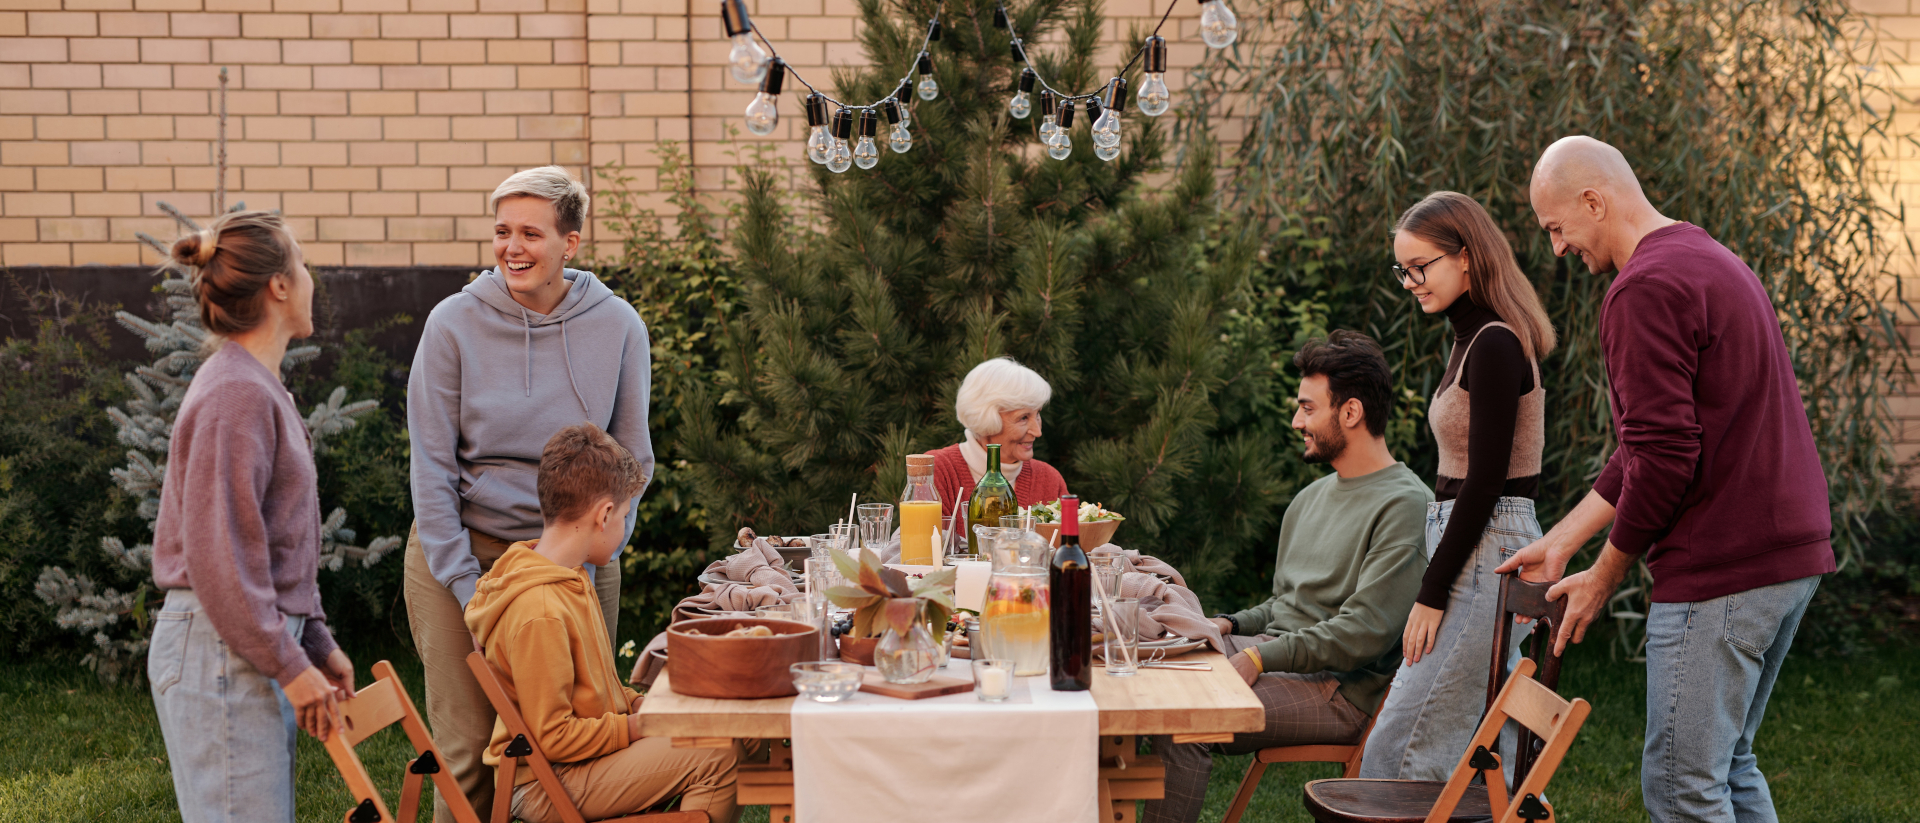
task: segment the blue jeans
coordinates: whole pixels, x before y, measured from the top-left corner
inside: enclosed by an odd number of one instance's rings
[[[1642,778],[1644,804],[1654,823],[1673,821],[1737,821],[1741,823],[1767,823],[1778,820],[1765,779],[1752,748],[1772,689],[1800,621],[1820,581],[1817,575],[1699,602],[1651,603],[1647,620],[1647,719]]]
[[[294,819],[295,713],[279,685],[229,649],[216,632],[193,590],[170,590],[158,615],[148,655],[148,672],[183,823],[291,823]],[[298,638],[305,618],[287,616],[288,632]]]

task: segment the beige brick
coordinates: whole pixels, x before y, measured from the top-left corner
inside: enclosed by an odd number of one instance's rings
[[[102,90],[98,91],[74,91],[60,96],[57,110],[44,109],[36,113],[65,113],[71,100],[71,112],[76,115],[85,114],[135,113],[141,112],[141,93],[129,90]],[[7,92],[0,92],[0,112],[4,111],[4,102]]]
[[[271,38],[304,39],[310,36],[310,16],[305,14],[290,14],[267,13],[242,15],[243,35],[249,38]]]
[[[109,218],[110,240],[121,242],[137,242],[136,233],[143,232],[165,241],[176,237],[180,233],[178,225],[169,217],[149,217],[115,216]],[[137,206],[133,214],[139,214],[140,210]]]
[[[556,89],[552,91],[554,114],[574,114],[585,115],[588,111],[588,91],[582,87],[574,89]]]
[[[68,142],[32,141],[9,141],[0,144],[0,165],[19,166],[41,166],[66,165],[69,161]]]
[[[54,140],[99,140],[104,137],[105,129],[103,118],[96,116],[44,116],[36,118],[3,118],[9,121],[19,120],[26,129],[25,139]]]
[[[356,115],[405,115],[414,113],[416,93],[403,91],[352,91],[350,95],[350,112]]]
[[[351,42],[346,40],[290,40],[281,44],[282,61],[292,64],[347,64],[352,62]]]
[[[648,41],[655,39],[654,18],[645,16],[617,16],[597,15],[590,18],[589,38],[597,40],[625,40]]]
[[[171,15],[171,27],[169,35],[175,37],[220,38],[233,38],[241,36],[240,16],[236,14],[208,13],[176,13]]]
[[[449,66],[382,66],[381,71],[381,84],[383,88],[392,89],[443,90],[449,88]]]
[[[23,115],[0,116],[0,140],[33,140],[36,134],[34,117]],[[59,124],[73,123],[82,125],[91,124],[91,131],[100,131],[103,127],[97,118],[74,118],[51,116],[39,119],[45,120],[51,127],[59,128]],[[59,139],[98,139],[98,134],[88,138],[56,138]]]
[[[280,113],[290,115],[345,115],[348,111],[348,91],[288,91],[280,93],[279,109]]]
[[[485,208],[486,194],[478,192],[424,192],[419,195],[420,213],[428,215],[474,215],[487,213]],[[501,175],[499,180],[503,180],[508,175]]]
[[[455,239],[463,241],[490,241],[493,234],[494,220],[490,215],[479,217],[455,217]]]
[[[221,68],[229,68],[229,88],[239,87],[240,77],[237,69],[212,65],[180,64],[172,66],[175,88],[217,90],[220,86],[219,80]]]
[[[141,40],[140,57],[142,63],[185,63],[204,64],[210,61],[209,40],[199,39],[148,38]]]
[[[106,118],[106,136],[113,140],[166,140],[174,138],[174,117],[169,115],[117,115]]]
[[[111,191],[152,191],[172,189],[173,170],[168,167],[135,167],[110,167],[105,169],[105,187]]]
[[[469,114],[484,111],[484,94],[476,91],[437,91],[418,93],[419,114]]]
[[[286,13],[298,12],[305,13],[336,13],[340,11],[340,0],[274,0],[273,7],[275,11]]]
[[[203,6],[205,10],[213,12],[266,12],[273,11],[273,0],[203,0]]]
[[[419,62],[418,42],[414,40],[387,40],[370,39],[352,41],[354,63],[359,65],[412,64]]]
[[[135,0],[134,8],[139,11],[198,11],[203,10],[204,4],[202,0]]]
[[[267,90],[252,91],[244,90],[230,90],[228,94],[228,110],[230,115],[275,114],[279,113],[279,99],[282,92]]]
[[[473,243],[413,243],[412,250],[414,265],[480,265],[482,261],[480,256],[481,245]]]
[[[30,218],[12,218],[0,217],[0,242],[31,242],[37,239],[37,220]]]
[[[486,113],[491,115],[498,114],[551,114],[551,94],[540,91],[488,91],[486,95]]]
[[[139,43],[137,39],[127,38],[101,37],[103,38],[75,38],[69,41],[73,62],[126,63],[136,63],[139,59]]]
[[[381,68],[376,66],[343,65],[345,66],[313,66],[314,89],[336,89],[357,90],[381,88]]]
[[[0,11],[0,36],[22,36],[27,35],[25,11]]]
[[[347,144],[343,142],[316,142],[300,147],[299,161],[307,165],[316,166],[344,167],[348,165],[348,157]]]
[[[314,118],[295,116],[249,116],[242,119],[244,127],[243,133],[246,140],[306,141],[314,138]]]
[[[547,38],[551,39],[574,38],[585,38],[587,34],[587,22],[585,16],[573,14],[527,14],[519,16],[519,38]]]
[[[375,117],[313,117],[314,139],[323,140],[381,140],[382,136],[380,119]]]
[[[485,153],[483,144],[467,141],[448,141],[444,142],[422,141],[417,147],[422,156],[449,166],[466,166],[484,163]]]
[[[99,14],[98,18],[100,35],[108,37],[165,37],[170,35],[168,15],[164,13],[112,12]]]
[[[153,165],[208,165],[213,161],[212,145],[201,141],[149,141],[141,143],[141,162]]]
[[[471,13],[477,11],[478,7],[477,0],[411,0],[409,7],[411,11],[418,12],[453,13]]]
[[[554,41],[553,62],[557,64],[584,65],[587,61],[587,41],[583,39],[560,39]]]
[[[421,62],[428,64],[476,64],[482,62],[485,57],[484,43],[476,40],[426,40],[421,42]]]
[[[596,91],[636,91],[651,90],[655,88],[656,70],[649,67],[593,67],[588,70],[588,87]]]
[[[246,188],[252,190],[302,191],[309,189],[310,183],[309,169],[301,167],[246,168],[243,179]]]
[[[535,64],[552,62],[552,42],[544,40],[489,40],[487,46],[488,62],[496,64]]]
[[[147,113],[188,114],[208,114],[210,109],[208,92],[202,91],[157,90],[144,90],[139,92],[140,112]],[[249,71],[263,67],[248,67]]]
[[[270,64],[282,62],[281,43],[276,40],[214,40],[212,44],[212,61],[216,63],[229,64],[261,63]]]
[[[386,219],[377,217],[322,217],[317,220],[317,233],[313,236],[320,241],[377,241],[386,239]]]
[[[381,190],[386,191],[445,191],[447,178],[447,169],[443,167],[408,167],[389,167],[381,170]]]
[[[65,218],[42,218],[38,221],[39,239],[44,242],[103,241],[107,239],[108,224],[106,219],[98,217],[69,217]]]
[[[479,11],[490,13],[505,12],[528,13],[549,11],[546,0],[480,0]]]
[[[73,243],[70,256],[74,265],[136,265],[153,262],[147,259],[154,256],[150,251],[143,253],[143,246],[124,243]]]
[[[557,13],[571,13],[584,14],[586,10],[586,0],[548,0],[546,11]]]
[[[313,177],[312,188],[317,191],[346,191],[373,190],[378,188],[379,169],[371,167],[350,167],[337,169],[325,169]]]
[[[110,64],[103,66],[103,86],[112,89],[133,89],[140,88],[169,89],[173,87],[173,74],[171,66],[136,63]]]
[[[296,193],[290,192],[285,194],[283,207],[288,214],[308,216],[347,215],[351,213],[349,195],[345,192],[326,192]],[[321,171],[322,175],[330,173]]]
[[[28,192],[6,193],[0,200],[0,205],[6,215],[14,217],[39,217],[43,216],[60,217],[70,216],[72,212],[72,195],[66,193]]]
[[[141,194],[141,215],[157,216],[165,214],[158,206],[158,202],[165,201],[189,215],[205,214],[212,212],[212,199],[211,185],[203,191],[196,191],[181,189],[172,192]]]
[[[450,36],[454,38],[471,39],[477,38],[510,39],[518,37],[517,20],[516,15],[455,15],[450,18]]]
[[[404,266],[412,264],[411,251],[411,244],[401,243],[351,243],[345,243],[345,263],[350,266]]]
[[[480,65],[476,66],[451,66],[450,77],[451,88],[459,89],[513,89],[517,80],[517,72],[514,66],[501,66]]]
[[[41,191],[98,192],[104,188],[104,180],[103,169],[96,167],[42,167],[35,170],[35,189]]]
[[[282,162],[280,144],[276,142],[260,142],[240,140],[230,140],[228,147],[228,166],[237,168],[252,167],[277,166]],[[312,164],[318,163],[309,157],[312,153],[311,144],[299,146],[300,161]]]
[[[27,34],[37,37],[88,37],[97,36],[97,19],[95,13],[85,12],[31,11],[27,13]]]
[[[395,165],[412,165],[418,162],[416,147],[412,143],[396,142],[386,142],[372,143],[357,142],[349,144],[350,165],[365,167]]]
[[[569,116],[523,116],[518,118],[518,135],[521,139],[530,140],[566,139],[571,140],[586,139],[586,118],[576,115]]]
[[[302,66],[273,66],[249,65],[242,68],[245,86],[250,89],[305,90],[314,88],[314,82],[316,67]]]
[[[549,144],[541,142],[529,142],[517,141],[489,141],[487,147],[489,164],[496,165],[534,166],[555,162],[552,148]]]
[[[355,39],[379,37],[379,24],[377,15],[313,15],[312,20],[313,38],[350,38]]]
[[[443,14],[382,14],[380,18],[381,38],[446,39],[449,35],[448,16]]]
[[[386,117],[383,122],[383,134],[385,139],[418,141],[423,140],[447,140],[450,136],[449,118],[442,116],[427,116],[425,117]]]
[[[646,66],[683,66],[688,63],[686,45],[680,42],[656,42],[639,43],[631,42],[623,44],[622,63],[627,65]]]
[[[658,139],[654,118],[594,118],[592,125],[593,138],[597,141],[634,142],[652,142]]]
[[[101,66],[94,64],[37,64],[32,66],[32,83],[35,88],[99,88],[101,84]]]
[[[8,243],[0,247],[0,263],[9,266],[65,266],[72,265],[70,246],[66,244],[48,243]]]
[[[593,41],[588,43],[588,64],[596,66],[613,66],[619,64],[621,43],[613,41]]]
[[[584,88],[586,81],[586,67],[582,65],[556,65],[546,66],[524,65],[518,68],[518,87],[522,89],[571,89]]]
[[[0,64],[0,88],[31,88],[30,66],[26,64]]]
[[[796,41],[848,41],[854,38],[852,18],[819,16],[821,17],[799,17],[789,18],[785,40]]]
[[[339,243],[310,242],[302,241],[302,251],[308,266],[341,266],[345,264],[343,244]]]
[[[68,61],[68,40],[51,37],[2,37],[0,41],[0,62],[39,63],[63,63]],[[82,40],[78,42],[92,42],[89,40]]]

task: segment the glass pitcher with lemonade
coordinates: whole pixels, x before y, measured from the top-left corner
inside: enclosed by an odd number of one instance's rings
[[[973,530],[993,563],[984,609],[980,621],[985,654],[993,658],[1011,660],[1015,676],[1045,675],[1049,664],[1049,572],[1024,553],[1018,530],[976,525]]]
[[[935,535],[941,523],[942,504],[934,483],[934,458],[926,453],[906,456],[907,482],[898,503],[901,534],[901,563],[909,565],[937,565],[939,561],[934,550]]]

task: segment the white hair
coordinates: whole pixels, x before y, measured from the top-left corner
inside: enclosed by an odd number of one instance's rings
[[[510,176],[495,189],[489,200],[489,210],[497,213],[498,203],[503,199],[520,196],[535,197],[548,201],[554,206],[558,229],[562,234],[578,231],[583,227],[589,196],[586,186],[557,164],[517,172]]]
[[[983,362],[972,369],[964,380],[956,396],[955,410],[958,421],[968,430],[969,436],[984,437],[1000,433],[1003,424],[1000,414],[1006,411],[1043,407],[1050,399],[1051,389],[1046,380],[1033,370],[1021,365],[1010,357],[1000,357]]]

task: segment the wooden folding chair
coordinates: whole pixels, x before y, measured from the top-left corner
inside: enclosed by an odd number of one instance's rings
[[[461,823],[480,823],[479,818],[455,780],[442,765],[445,760],[390,663],[383,659],[371,667],[377,680],[340,705],[341,726],[324,744],[358,804],[344,816],[347,823],[411,823],[417,821],[424,778],[430,776],[453,816]],[[409,762],[401,793],[400,817],[391,816],[354,748],[362,741],[397,722],[402,727],[418,756]]]
[[[468,664],[496,712],[512,737],[505,749],[501,764],[496,769],[496,792],[491,823],[508,823],[511,818],[511,808],[518,770],[522,765],[529,766],[564,823],[588,823],[561,784],[551,764],[539,747],[514,702],[507,694],[497,673],[480,651],[468,654]],[[705,811],[673,811],[645,813],[601,820],[592,823],[710,823],[710,816]]]
[[[1441,823],[1490,820],[1505,823],[1554,820],[1553,811],[1543,793],[1591,710],[1585,699],[1565,700],[1533,679],[1534,661],[1524,659],[1506,683],[1447,781],[1341,779],[1312,781],[1305,786],[1304,805],[1318,823]],[[1518,800],[1511,803],[1498,754],[1493,753],[1502,727],[1510,718],[1545,741],[1531,772],[1513,792]],[[1477,775],[1484,781],[1485,795],[1469,794],[1470,783]]]
[[[1495,633],[1485,709],[1490,711],[1507,678],[1506,653],[1515,625],[1511,615],[1526,616],[1535,622],[1528,653],[1542,674],[1536,681],[1550,690],[1557,690],[1562,658],[1553,652],[1553,639],[1563,622],[1567,599],[1547,600],[1547,593],[1553,584],[1549,582],[1536,583],[1523,580],[1516,574],[1501,575],[1497,600]],[[1515,748],[1513,782],[1515,786],[1524,781],[1541,750],[1544,741],[1524,728],[1519,731]]]
[[[1267,748],[1257,751],[1224,818],[1221,823],[1238,823],[1256,790],[1268,763],[1317,762],[1343,764],[1343,778],[1356,778],[1359,774],[1366,744],[1378,712],[1368,720],[1357,742],[1352,745],[1304,745]],[[1390,692],[1390,687],[1382,698],[1382,706]]]

